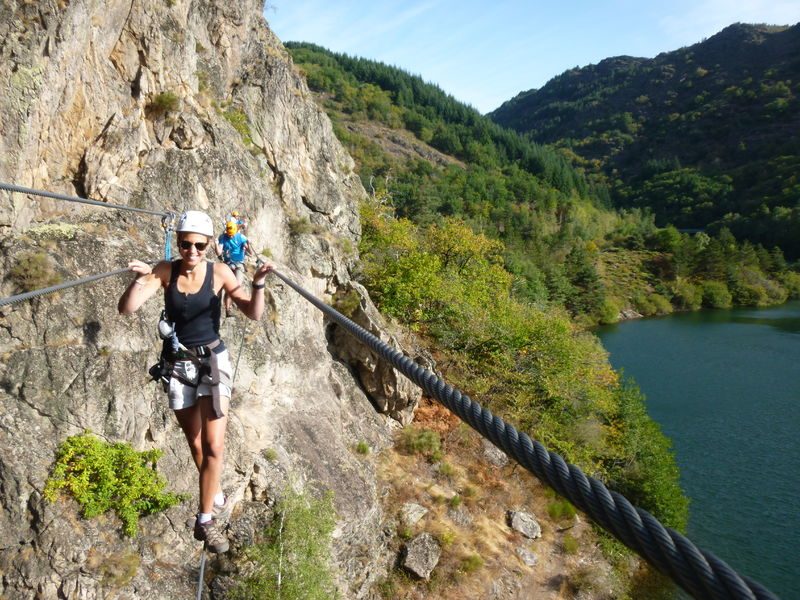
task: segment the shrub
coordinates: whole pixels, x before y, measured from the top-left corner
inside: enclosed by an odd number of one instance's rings
[[[355,289],[351,289],[346,292],[339,292],[338,290],[334,297],[333,306],[336,310],[348,317],[351,318],[360,305],[361,297]]]
[[[357,445],[356,446],[356,451],[358,454],[365,455],[369,454],[370,450],[370,448],[367,442],[363,441],[359,441]]]
[[[674,282],[672,289],[673,295],[672,300],[677,307],[690,310],[697,310],[702,304],[702,289],[698,286],[684,279],[680,278]]]
[[[244,554],[253,562],[253,572],[239,581],[228,597],[240,600],[255,598],[267,600],[326,600],[335,596],[336,592],[330,567],[330,545],[336,517],[333,505],[333,494],[329,492],[317,499],[287,488],[277,504],[273,520],[265,532],[265,540],[248,548]]]
[[[449,501],[449,506],[454,509],[459,507],[462,503],[462,497],[457,494],[453,496],[452,496]]]
[[[632,299],[632,303],[636,311],[645,316],[653,315],[656,314],[656,306],[652,301],[649,294],[639,292],[634,295]]]
[[[441,452],[441,443],[439,435],[434,431],[426,429],[420,429],[413,427],[407,427],[401,431],[400,448],[410,454],[422,454],[432,458],[437,453]]]
[[[477,491],[475,487],[468,485],[463,489],[462,494],[463,498],[473,498],[477,495]]]
[[[450,530],[445,530],[438,535],[437,538],[442,548],[447,548],[451,546],[455,542],[456,538],[456,533]]]
[[[179,97],[174,93],[170,91],[164,92],[157,95],[150,104],[150,108],[158,112],[164,113],[177,110],[180,103]]]
[[[155,464],[162,454],[160,450],[138,452],[126,443],[110,444],[87,432],[66,439],[58,449],[54,469],[45,486],[44,495],[47,500],[55,502],[61,490],[66,489],[81,506],[83,518],[91,518],[111,510],[115,511],[123,523],[123,530],[126,535],[133,536],[137,533],[139,517],[164,510],[181,502],[186,496],[163,492],[167,482],[155,470]]]
[[[782,285],[786,288],[790,298],[795,299],[800,298],[800,273],[792,271],[788,271],[782,275],[781,280]]]
[[[768,296],[766,290],[761,286],[757,284],[752,284],[737,282],[731,286],[731,292],[734,303],[738,305],[749,306],[763,306],[768,304]]]
[[[702,281],[703,306],[710,308],[730,308],[732,301],[732,297],[725,283],[720,281],[713,281]]]
[[[24,292],[30,291],[55,285],[61,282],[61,277],[54,269],[48,256],[42,252],[27,252],[20,255],[16,263],[11,269],[9,273],[11,279],[20,290]]]
[[[303,217],[303,218],[294,219],[290,219],[289,224],[289,228],[291,235],[297,236],[314,232],[314,227],[307,218]]]
[[[619,302],[615,299],[610,297],[605,297],[598,316],[598,321],[602,324],[608,324],[615,323],[619,320],[620,308]]]
[[[655,314],[660,315],[664,315],[673,313],[673,307],[670,301],[665,297],[660,294],[653,293],[650,298],[655,310]]]

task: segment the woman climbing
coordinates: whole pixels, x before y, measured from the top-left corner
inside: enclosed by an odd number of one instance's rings
[[[205,261],[205,251],[213,241],[213,227],[211,218],[201,211],[186,211],[180,218],[176,229],[180,260],[160,262],[152,268],[138,259],[129,263],[129,268],[137,275],[120,298],[117,308],[121,314],[132,314],[160,289],[164,289],[165,312],[175,334],[165,341],[163,358],[169,366],[168,403],[186,437],[199,474],[200,507],[194,524],[194,538],[205,543],[210,551],[220,553],[228,551],[228,541],[216,517],[224,511],[226,502],[220,485],[223,462],[224,437],[231,391],[231,366],[228,353],[219,337],[220,315],[219,291],[224,290],[247,317],[258,321],[263,313],[265,278],[272,267],[264,263],[254,273],[251,298],[241,287],[234,274],[225,264]]]

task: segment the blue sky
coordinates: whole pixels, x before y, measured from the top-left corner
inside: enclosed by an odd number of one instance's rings
[[[625,55],[649,57],[701,41],[734,22],[781,24],[794,24],[800,21],[800,0],[673,0],[669,2],[652,2],[648,0],[549,0],[496,0],[492,2],[472,0],[266,0],[265,17],[281,41],[309,41],[335,51],[380,61],[403,69],[441,87],[445,92],[485,113],[524,90],[543,86],[549,79],[570,68],[592,64],[610,56]]]

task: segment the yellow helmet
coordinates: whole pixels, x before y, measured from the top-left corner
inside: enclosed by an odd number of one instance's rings
[[[238,230],[237,224],[236,223],[232,221],[228,221],[226,224],[226,228],[225,229],[226,233],[230,236],[232,236],[236,234]]]
[[[231,216],[234,217],[239,217],[239,212],[235,210],[231,212]]]

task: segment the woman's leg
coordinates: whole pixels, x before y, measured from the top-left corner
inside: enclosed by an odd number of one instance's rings
[[[203,459],[203,449],[201,437],[202,424],[201,417],[201,413],[198,403],[187,408],[176,410],[174,412],[178,422],[187,440],[196,468],[200,471]]]
[[[208,396],[200,396],[198,400],[202,426],[201,431],[202,461],[199,468],[200,472],[200,513],[211,513],[214,505],[214,497],[221,488],[221,475],[223,466],[224,450],[224,439],[227,420],[227,416],[216,418],[213,413],[212,398]],[[227,413],[228,398],[222,397],[221,402],[223,412]]]
[[[204,454],[201,434],[202,432],[202,418],[199,403],[185,409],[174,410],[174,412],[180,426],[186,437],[196,467],[199,473],[202,466]],[[214,496],[222,491],[221,486],[214,491]]]

